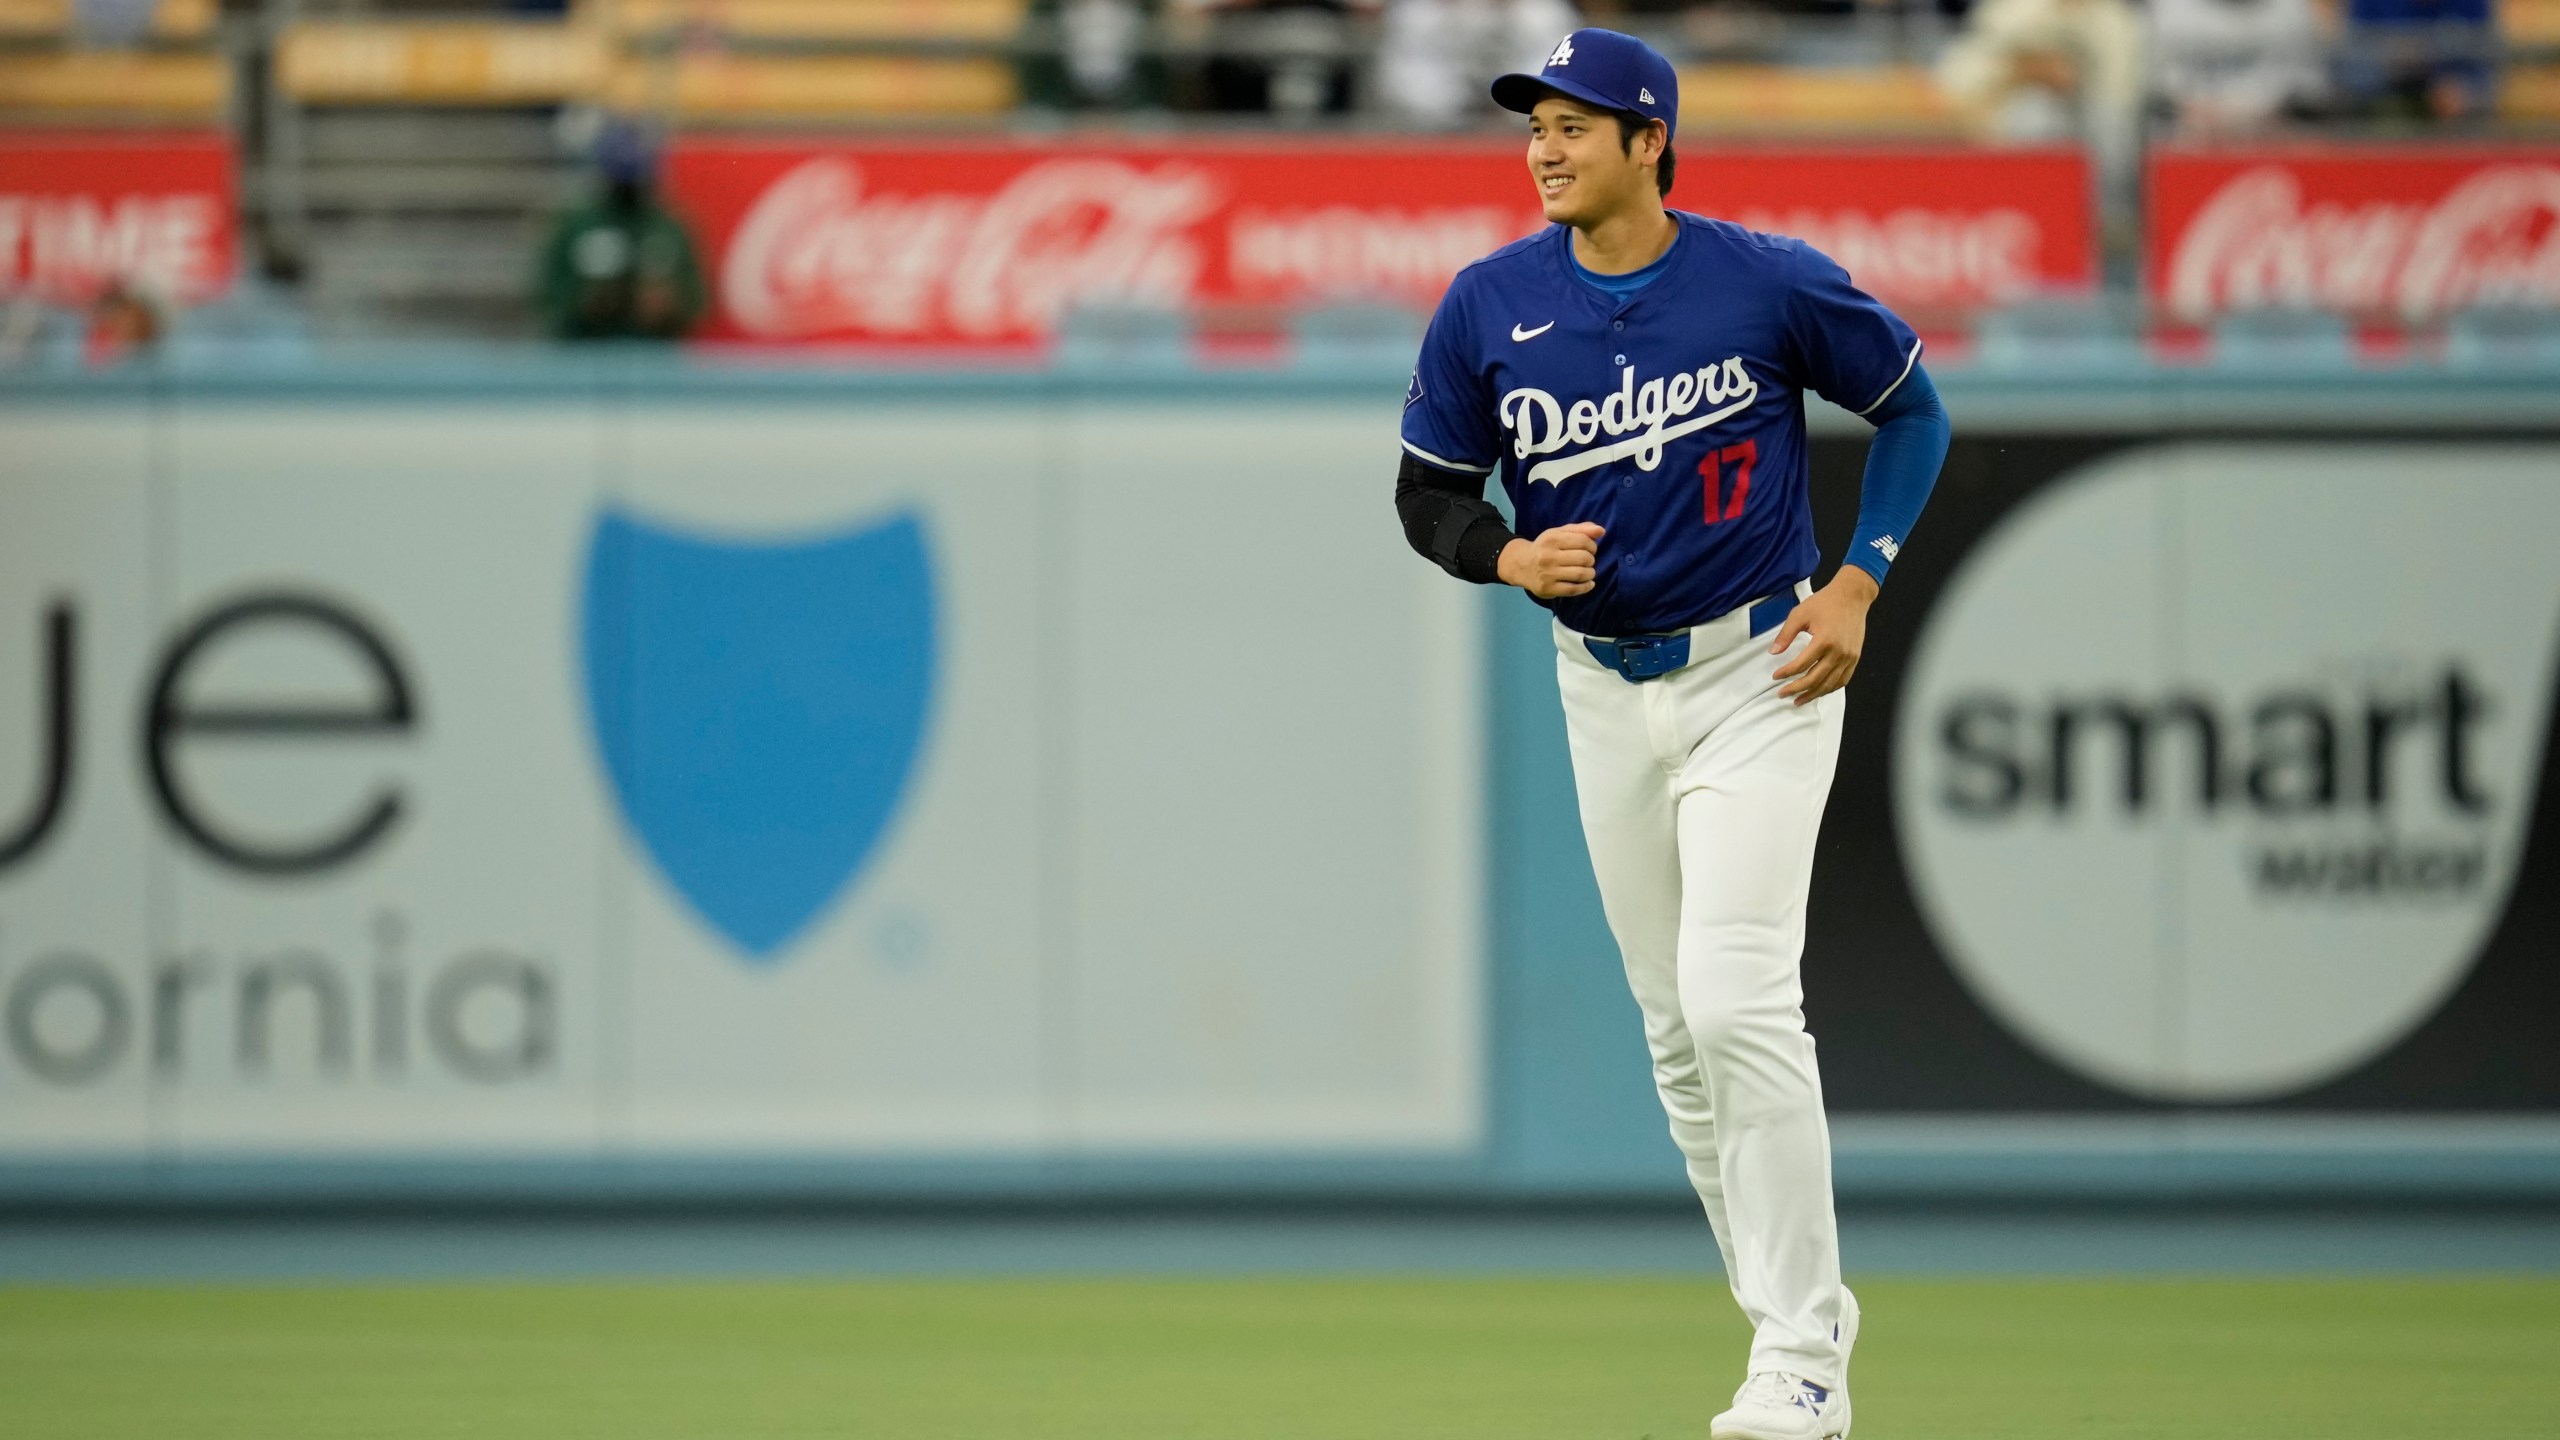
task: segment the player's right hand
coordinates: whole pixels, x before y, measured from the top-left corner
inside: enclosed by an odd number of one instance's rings
[[[1534,539],[1514,538],[1497,556],[1497,577],[1506,584],[1517,586],[1544,600],[1590,593],[1596,582],[1596,547],[1605,530],[1597,524],[1579,522],[1547,530]]]

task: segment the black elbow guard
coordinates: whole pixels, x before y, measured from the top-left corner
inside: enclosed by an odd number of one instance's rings
[[[1451,575],[1475,583],[1495,583],[1499,553],[1514,536],[1497,507],[1480,497],[1453,497],[1449,510],[1434,527],[1429,557]]]
[[[1410,547],[1455,577],[1475,583],[1493,583],[1497,578],[1497,560],[1502,549],[1514,536],[1498,509],[1479,494],[1470,494],[1450,487],[1461,482],[1480,486],[1482,480],[1439,470],[1407,455],[1401,464],[1396,491],[1397,508]]]

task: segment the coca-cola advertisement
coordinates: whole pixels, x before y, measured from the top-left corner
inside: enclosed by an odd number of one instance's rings
[[[2196,322],[2227,311],[2266,308],[2329,308],[2392,324],[2426,325],[2467,307],[2501,305],[2553,306],[2560,297],[2560,148],[2357,147],[2155,152],[2150,162],[2150,283],[2155,297],[2177,318]]]
[[[1379,301],[1427,309],[1458,267],[1543,224],[1517,144],[1410,139],[888,144],[704,140],[679,144],[668,159],[668,186],[710,255],[716,307],[704,335],[717,341],[1037,348],[1069,308],[1089,303],[1201,308]],[[2074,151],[1890,150],[1684,152],[1675,204],[1812,240],[1887,301],[1927,314],[2093,283],[2095,271],[2085,165]]]
[[[211,134],[86,134],[0,131],[0,299],[29,297],[53,304],[84,305],[113,284],[157,301],[182,305],[200,303],[225,290],[233,272],[235,214],[232,148],[227,137]]]

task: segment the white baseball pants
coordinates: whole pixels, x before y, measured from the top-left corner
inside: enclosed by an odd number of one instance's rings
[[[1838,691],[1801,708],[1779,695],[1769,634],[1749,636],[1748,606],[1694,629],[1687,668],[1634,684],[1594,660],[1576,633],[1556,624],[1560,682],[1583,825],[1606,913],[1646,1028],[1659,1095],[1717,1240],[1733,1295],[1756,1332],[1749,1370],[1787,1370],[1831,1389],[1841,1386],[1844,1360],[1835,1336],[1842,1308],[1828,1136],[1813,1041],[1804,1028],[1800,967],[1812,857],[1838,751],[1845,695]]]

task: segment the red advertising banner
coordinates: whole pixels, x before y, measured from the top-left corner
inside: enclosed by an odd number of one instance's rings
[[[2093,287],[2097,274],[2090,174],[2081,150],[2066,148],[2024,150],[1913,149],[1702,152],[1696,163],[1683,156],[1673,203],[1759,230],[1803,238],[1842,265],[1862,288],[1908,313],[1923,315]]]
[[[1293,305],[1366,298],[1428,308],[1458,267],[1543,224],[1518,145],[1470,141],[1312,141],[887,145],[708,140],[679,143],[667,160],[671,198],[698,229],[717,304],[706,335],[728,341],[1007,346],[1039,343],[1073,304]],[[1888,302],[1925,311],[2093,282],[2086,167],[2072,151],[1913,150],[1684,154],[1676,203],[1815,241]]]
[[[2560,305],[2560,148],[2355,147],[2155,152],[2149,164],[2150,228],[2146,246],[2153,294],[2174,316],[2194,321],[2239,308],[2323,308],[2420,325],[2475,304]]]
[[[85,134],[0,131],[0,299],[27,296],[68,306],[85,303],[114,281],[155,300],[184,305],[208,300],[228,287],[234,270],[236,212],[231,145],[217,134]]]

